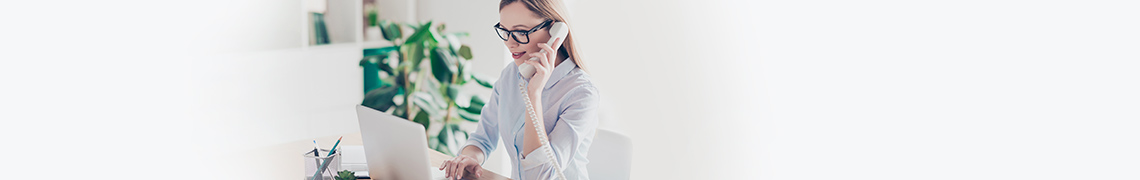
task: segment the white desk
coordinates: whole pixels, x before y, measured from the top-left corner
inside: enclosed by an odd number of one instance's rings
[[[305,150],[311,150],[313,146],[311,139],[303,141],[292,142],[279,146],[270,147],[274,149],[269,154],[263,154],[259,155],[261,159],[271,160],[281,166],[288,166],[281,169],[289,169],[285,176],[289,180],[299,180],[304,179],[304,158],[302,155]],[[360,146],[362,143],[360,132],[345,134],[339,146]],[[429,159],[432,167],[438,167],[446,160],[452,157],[430,149],[424,149],[429,152]],[[483,178],[476,178],[472,176],[467,177],[471,179],[482,180],[511,180],[508,178],[487,170],[482,171]],[[330,136],[315,139],[319,142],[335,142],[340,136]],[[331,144],[322,144],[322,145],[331,147]]]

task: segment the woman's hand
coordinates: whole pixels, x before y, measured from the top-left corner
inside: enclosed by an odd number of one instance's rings
[[[480,165],[476,158],[467,155],[461,154],[451,159],[447,160],[446,159],[440,167],[440,170],[445,170],[445,177],[451,179],[459,179],[469,174],[474,174],[476,178],[481,177],[481,172],[482,170]]]
[[[539,43],[538,46],[543,49],[544,52],[538,52],[529,54],[532,57],[537,57],[538,61],[532,61],[528,60],[523,62],[529,64],[536,67],[536,74],[529,80],[528,91],[533,95],[540,96],[543,89],[551,74],[556,66],[556,60],[558,56],[556,49],[560,48],[563,41],[563,38],[556,38],[553,46],[545,43]]]

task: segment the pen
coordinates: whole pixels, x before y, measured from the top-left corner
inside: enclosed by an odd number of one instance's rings
[[[316,157],[320,157],[319,154],[319,145],[316,140],[313,140],[314,148],[314,154]]]
[[[329,164],[332,160],[331,158],[324,160],[324,162],[318,166],[318,169],[310,180],[315,180],[318,178],[322,178],[323,180],[321,173],[326,170]]]
[[[325,170],[332,159],[327,159],[319,166],[317,171],[313,176],[312,180],[314,180],[320,176],[321,172]],[[341,136],[334,145],[332,149],[330,149],[330,153],[325,157],[331,157],[331,154],[335,153],[336,148],[343,137],[344,136]]]
[[[336,152],[337,147],[341,141],[342,138],[343,140],[343,136],[341,136],[336,142],[332,148],[331,148],[329,153],[328,156],[332,156],[330,155]]]

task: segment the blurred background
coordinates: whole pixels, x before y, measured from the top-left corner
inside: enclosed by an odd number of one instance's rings
[[[633,140],[633,179],[1137,179],[1140,162],[1140,78],[1140,13],[1136,2],[1124,1],[817,1],[568,0],[575,37],[603,98],[601,127],[627,135]],[[4,154],[34,153],[11,161],[26,163],[2,171],[26,177],[159,177],[166,179],[282,179],[271,160],[257,154],[280,144],[359,131],[353,106],[365,98],[364,50],[393,46],[368,22],[370,11],[384,21],[414,25],[430,22],[446,25],[446,32],[467,32],[457,40],[470,49],[470,72],[495,78],[510,59],[491,26],[498,21],[498,1],[482,0],[116,1],[38,1],[2,3],[6,42],[3,46],[3,135],[10,138]],[[471,83],[461,86],[465,95],[488,97],[489,90]],[[497,172],[510,171],[501,151],[486,167]],[[415,29],[404,26],[405,38]]]

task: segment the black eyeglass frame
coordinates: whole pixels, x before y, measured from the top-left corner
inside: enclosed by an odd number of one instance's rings
[[[549,26],[553,24],[554,20],[549,19],[535,27],[529,30],[509,30],[501,27],[501,23],[497,23],[493,26],[496,30],[496,33],[502,40],[507,41],[507,37],[504,37],[503,34],[499,33],[500,30],[506,32],[508,36],[509,36],[517,42],[521,44],[529,44],[529,34],[534,32],[538,30]],[[519,39],[514,33],[519,33],[523,34],[526,42]]]

